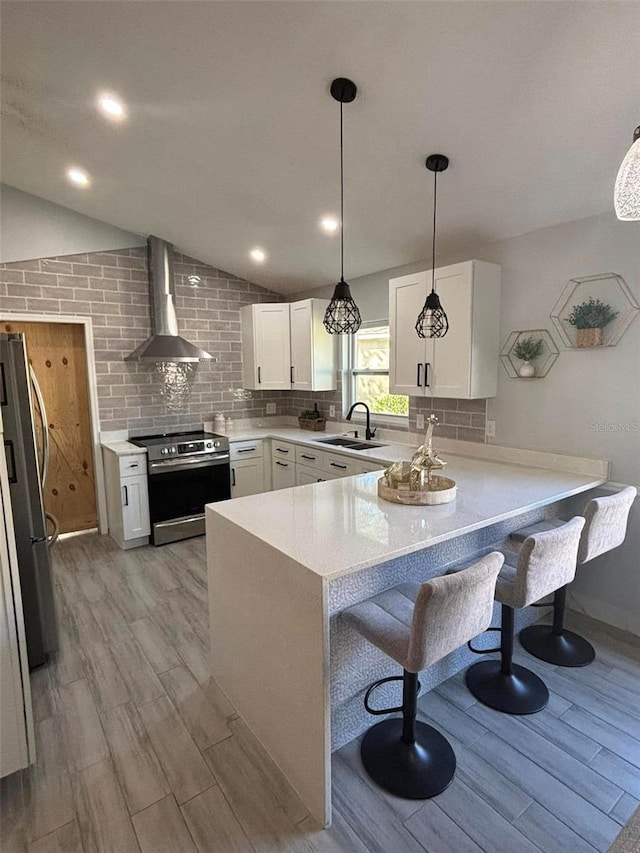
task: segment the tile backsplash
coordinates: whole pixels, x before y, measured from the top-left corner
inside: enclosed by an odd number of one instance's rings
[[[123,358],[150,335],[148,272],[146,246],[112,251],[31,260],[0,265],[0,321],[7,320],[2,312],[92,316],[101,431],[128,429],[133,433],[199,427],[217,411],[239,418],[265,416],[267,403],[275,403],[277,414],[287,414],[287,404],[282,398],[282,392],[250,392],[250,399],[243,399],[238,393],[242,383],[240,308],[249,303],[282,301],[282,296],[188,257],[175,254],[176,306],[180,333],[218,358],[217,363],[199,363],[190,384],[191,392],[182,412],[170,412],[161,393],[163,384],[154,364],[125,362]],[[190,285],[188,275],[201,277],[197,287]]]

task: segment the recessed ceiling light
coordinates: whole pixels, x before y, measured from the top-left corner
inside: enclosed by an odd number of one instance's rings
[[[86,171],[77,167],[71,167],[67,169],[66,175],[69,181],[76,186],[81,187],[88,187],[90,183],[90,177]]]
[[[332,216],[326,216],[321,219],[320,224],[321,229],[330,234],[335,234],[339,227],[339,223],[338,219]]]
[[[126,117],[126,110],[124,104],[114,95],[105,93],[98,97],[98,107],[108,118],[118,120]]]
[[[256,247],[250,251],[250,256],[253,261],[257,263],[263,263],[266,259],[266,252],[262,248]]]

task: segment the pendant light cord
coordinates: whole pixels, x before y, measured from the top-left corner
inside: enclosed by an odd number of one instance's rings
[[[340,205],[340,224],[341,246],[341,282],[344,278],[344,164],[343,141],[343,104],[341,100],[340,105],[340,194],[341,198]]]
[[[434,193],[433,216],[432,254],[432,292],[435,292],[435,276],[436,254],[436,222],[437,200],[437,170],[434,170]]]

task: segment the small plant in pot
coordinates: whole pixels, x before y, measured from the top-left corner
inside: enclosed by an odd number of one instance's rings
[[[533,362],[543,353],[544,343],[542,338],[535,338],[531,336],[517,340],[512,352],[522,363],[518,369],[519,376],[523,378],[531,378],[535,376],[535,367]]]
[[[298,420],[300,428],[312,431],[324,431],[326,427],[326,420],[321,415],[316,404],[314,404],[314,410],[305,410],[299,415]]]
[[[603,328],[618,316],[619,312],[614,310],[610,305],[592,297],[573,307],[566,321],[577,329],[576,342],[577,347],[588,347],[601,346],[603,341]]]

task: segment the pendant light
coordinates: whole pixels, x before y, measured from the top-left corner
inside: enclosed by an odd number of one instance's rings
[[[437,202],[437,174],[448,169],[449,159],[443,154],[433,154],[426,158],[426,168],[434,174],[433,230],[432,245],[432,288],[418,317],[415,327],[416,332],[420,338],[439,338],[445,336],[449,328],[449,324],[447,316],[441,305],[439,297],[435,290],[436,250],[436,224]]]
[[[634,130],[633,142],[622,163],[617,175],[614,193],[614,201],[616,214],[619,220],[640,220],[640,125]]]
[[[358,308],[352,297],[348,283],[344,279],[344,167],[343,144],[343,104],[350,103],[355,100],[357,93],[357,87],[351,80],[344,78],[338,78],[332,81],[330,89],[331,96],[340,103],[340,230],[341,274],[340,281],[336,284],[332,298],[327,308],[323,323],[326,330],[329,334],[354,334],[361,327],[361,316]]]

